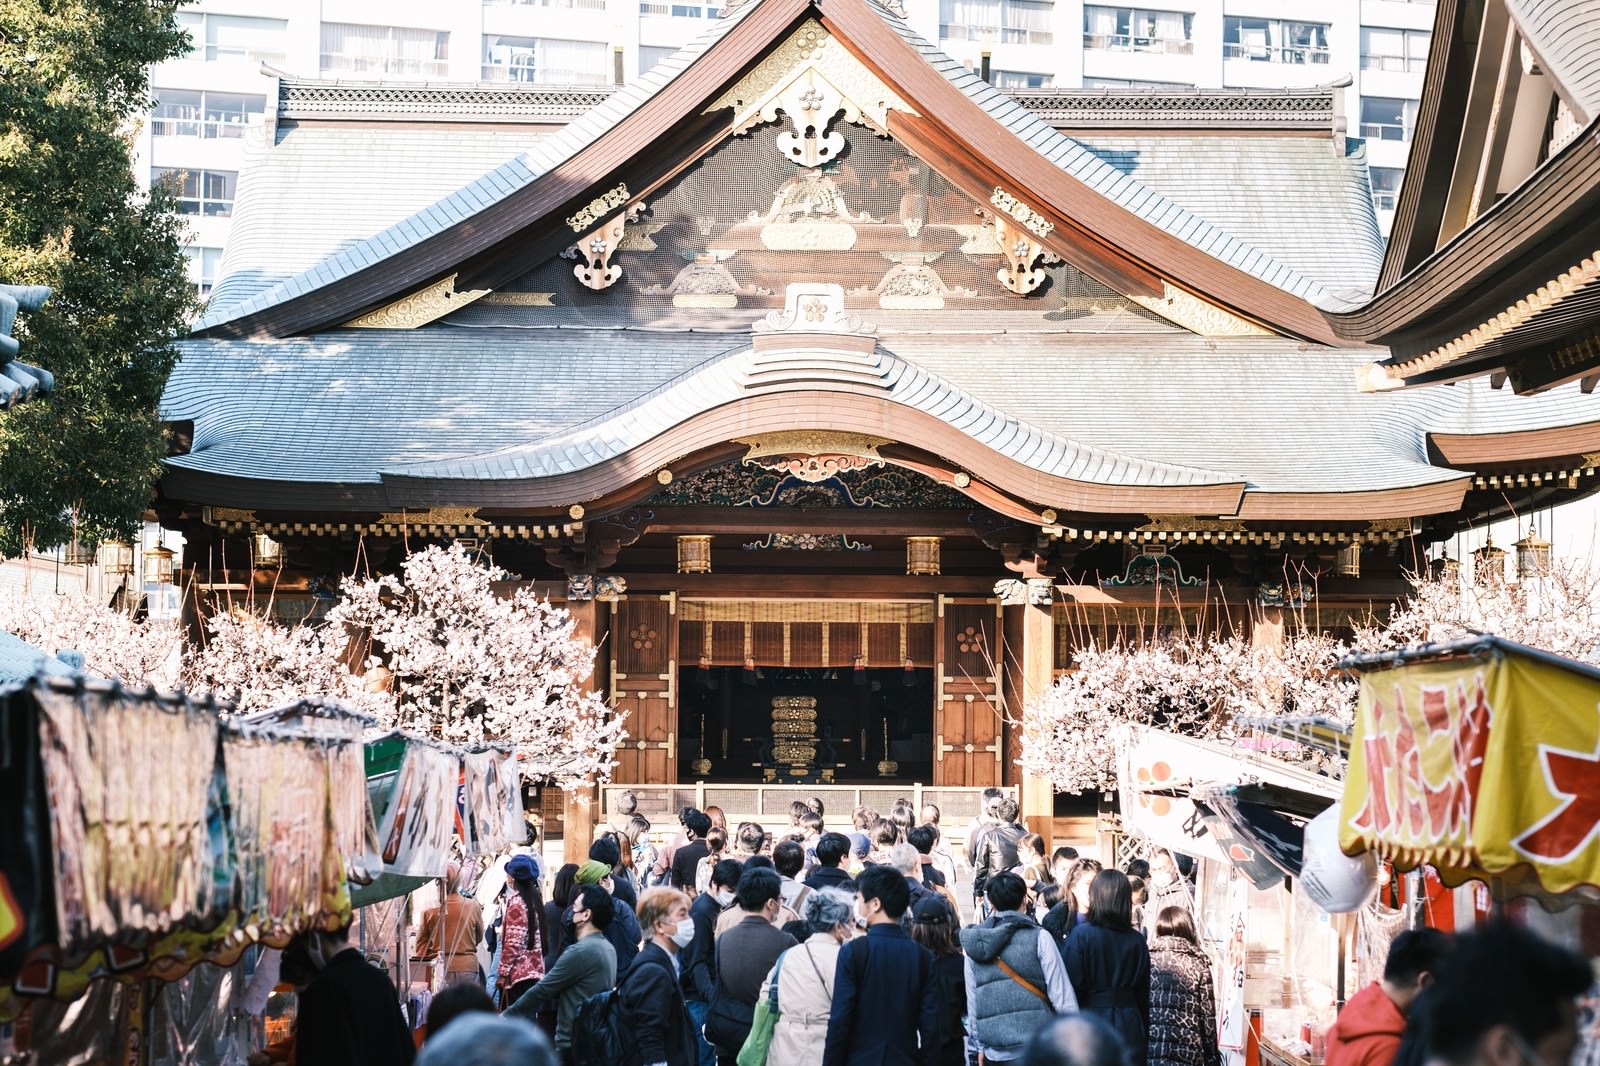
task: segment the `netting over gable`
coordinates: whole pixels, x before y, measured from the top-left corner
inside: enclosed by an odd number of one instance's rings
[[[1067,264],[1038,263],[1048,276],[1025,298],[1011,294],[996,276],[1007,260],[973,200],[947,183],[899,144],[857,127],[840,124],[849,145],[836,161],[815,169],[800,168],[779,155],[770,125],[724,143],[648,200],[648,211],[631,224],[611,262],[622,269],[621,278],[605,290],[589,290],[574,277],[574,259],[558,258],[534,266],[511,285],[449,317],[455,325],[596,326],[743,331],[770,310],[781,308],[787,283],[824,280],[845,287],[848,305],[882,331],[1171,332],[1174,327]]]

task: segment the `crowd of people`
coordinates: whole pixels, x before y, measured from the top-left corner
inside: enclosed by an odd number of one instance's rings
[[[1200,943],[1188,882],[1174,857],[1163,852],[1119,870],[1046,843],[1018,823],[1015,802],[993,789],[967,841],[974,895],[957,899],[957,862],[940,833],[938,808],[898,804],[886,815],[858,807],[847,832],[828,831],[822,800],[800,802],[777,834],[751,822],[729,828],[718,809],[681,811],[678,832],[658,849],[629,799],[591,849],[589,861],[556,870],[545,900],[537,859],[519,854],[504,864],[505,886],[487,924],[451,870],[446,900],[424,916],[421,945],[442,969],[429,1008],[419,1066],[511,1064],[590,1066],[621,1056],[627,1066],[966,1066],[974,1062],[1050,1066],[1221,1066],[1211,960]],[[1404,933],[1394,942],[1383,979],[1353,998],[1328,1034],[1327,1066],[1553,1066],[1566,1063],[1576,1039],[1574,998],[1588,991],[1592,975],[1584,959],[1509,926],[1495,925],[1454,939],[1428,929]],[[297,1066],[410,1063],[413,1044],[388,979],[332,934],[317,933],[299,962],[305,976],[294,1056]],[[479,936],[491,952],[487,974],[475,963]],[[593,1050],[609,1032],[614,1050],[598,1058]]]

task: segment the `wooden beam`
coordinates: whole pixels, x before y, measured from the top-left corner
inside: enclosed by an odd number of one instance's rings
[[[646,520],[647,533],[764,535],[773,532],[824,534],[847,534],[858,537],[873,536],[925,536],[976,537],[978,531],[967,519],[967,511],[876,510],[834,509],[814,511],[697,506],[652,508],[655,516]]]

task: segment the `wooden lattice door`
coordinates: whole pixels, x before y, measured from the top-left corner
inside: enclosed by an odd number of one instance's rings
[[[675,594],[660,596],[623,597],[613,603],[610,632],[610,699],[613,706],[627,712],[625,739],[619,747],[614,781],[627,784],[675,783],[677,774],[677,623]]]
[[[1000,616],[996,600],[960,601],[940,597],[936,618],[936,694],[935,784],[949,786],[983,787],[1001,784],[1002,746],[999,644]]]

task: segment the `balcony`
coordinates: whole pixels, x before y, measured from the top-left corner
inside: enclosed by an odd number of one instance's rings
[[[1082,46],[1087,50],[1157,53],[1193,55],[1193,41],[1187,40],[1120,34],[1095,34],[1085,33]]]
[[[241,137],[253,122],[235,119],[209,120],[170,118],[153,118],[150,122],[152,135],[158,137],[186,137],[208,139],[236,139]],[[256,115],[253,120],[259,121],[262,116]]]
[[[1360,59],[1361,69],[1366,70],[1405,73],[1420,73],[1426,70],[1427,57],[1410,57],[1386,55],[1364,55]]]
[[[939,31],[941,40],[960,40],[1014,44],[1053,45],[1053,32],[1046,30],[1033,30],[1015,27],[979,27],[956,24],[941,24]]]
[[[602,11],[606,9],[605,0],[483,0],[485,6],[523,6],[575,10]]]
[[[1407,127],[1401,124],[1375,123],[1364,122],[1359,125],[1359,135],[1364,138],[1387,141],[1406,142],[1410,140],[1411,132]]]
[[[206,62],[219,61],[242,61],[254,66],[265,64],[282,67],[286,62],[286,54],[282,51],[244,45],[226,45],[209,43],[197,51]]]
[[[418,59],[343,53],[322,53],[320,57],[320,71],[324,74],[359,74],[363,75],[382,74],[418,77],[439,78],[447,76],[449,71],[448,59]]]
[[[1224,58],[1293,65],[1325,65],[1329,63],[1329,51],[1324,48],[1300,46],[1288,46],[1278,47],[1252,44],[1224,43]]]

